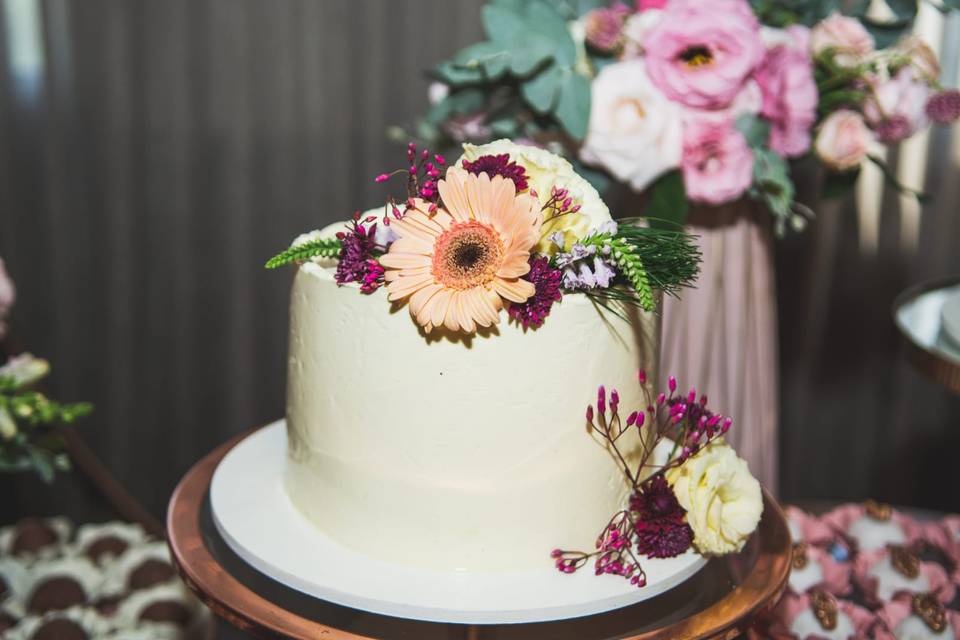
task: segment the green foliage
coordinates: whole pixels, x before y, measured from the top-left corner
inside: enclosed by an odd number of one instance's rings
[[[805,221],[794,212],[795,188],[791,179],[786,161],[774,152],[764,148],[754,148],[753,184],[750,191],[752,197],[764,203],[774,217],[776,231],[779,236],[784,234],[789,223],[793,228],[802,227]]]
[[[885,178],[886,183],[899,192],[912,195],[917,198],[920,202],[926,202],[929,198],[929,194],[911,188],[901,183],[894,172],[883,158],[870,154],[867,158],[881,170]]]
[[[565,2],[545,0],[495,0],[483,7],[481,16],[487,40],[467,47],[435,68],[434,75],[452,87],[450,100],[466,87],[480,90],[488,98],[496,88],[517,87],[520,99],[536,114],[553,121],[574,139],[582,139],[586,133],[590,109],[590,81],[576,71],[577,49],[567,26],[571,11],[580,11],[582,2]],[[455,111],[443,101],[428,115],[427,122],[435,126]],[[508,129],[500,118],[498,124],[500,130]],[[444,109],[448,114],[441,118]],[[481,110],[476,105],[472,111]]]
[[[315,257],[334,258],[338,256],[341,248],[341,241],[335,238],[313,240],[297,246],[292,246],[267,261],[265,265],[266,269],[274,269],[291,263],[304,261]]]
[[[768,122],[753,114],[743,114],[736,119],[735,126],[745,138],[749,146],[756,148],[766,146],[770,133],[771,126]]]
[[[21,375],[22,370],[37,369],[35,365],[40,364],[41,376],[47,374],[46,362],[22,355],[0,370],[0,471],[17,472],[33,470],[45,481],[51,482],[57,470],[69,470],[69,460],[64,452],[65,443],[57,427],[71,424],[92,412],[92,406],[88,403],[60,403],[29,387],[38,377]]]
[[[609,250],[609,258],[617,267],[625,281],[626,289],[615,287],[585,291],[598,303],[614,312],[607,304],[612,301],[641,307],[648,312],[655,309],[654,291],[658,290],[669,295],[675,295],[681,288],[693,285],[698,275],[701,258],[701,253],[693,237],[678,227],[669,230],[648,227],[637,219],[618,220],[618,229],[615,235],[607,233],[593,235],[580,241],[585,245],[594,246],[599,250]]]
[[[689,202],[687,198],[682,174],[678,169],[662,175],[651,187],[651,196],[647,215],[650,219],[653,226],[658,227],[675,228],[684,224],[689,208]]]
[[[852,170],[840,172],[831,171],[826,174],[820,196],[826,199],[832,199],[842,197],[849,193],[853,189],[860,174],[860,168],[858,167]]]

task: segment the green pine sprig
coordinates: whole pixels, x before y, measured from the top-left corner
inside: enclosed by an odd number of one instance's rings
[[[637,296],[638,303],[645,311],[652,311],[655,307],[654,297],[647,272],[639,255],[637,247],[631,244],[624,238],[618,237],[613,238],[610,243],[613,261],[627,280]]]
[[[618,220],[618,230],[614,240],[631,248],[628,256],[642,266],[650,289],[660,291],[668,295],[677,295],[682,288],[693,286],[699,274],[702,256],[694,237],[678,226],[674,229],[641,225],[638,219]]]
[[[268,260],[264,267],[268,269],[274,269],[292,263],[305,261],[315,257],[328,258],[335,258],[339,255],[342,244],[340,240],[335,238],[324,238],[310,241],[296,246],[292,246]]]

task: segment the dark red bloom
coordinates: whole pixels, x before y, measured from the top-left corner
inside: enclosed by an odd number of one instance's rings
[[[524,328],[531,327],[535,329],[540,327],[549,313],[553,303],[560,301],[562,297],[560,289],[562,272],[549,266],[549,259],[532,257],[529,259],[530,271],[523,277],[534,284],[536,293],[523,303],[514,303],[509,306],[508,313],[511,318],[521,323]]]
[[[885,144],[890,144],[898,142],[910,136],[911,126],[909,120],[903,115],[897,114],[885,119],[876,125],[875,130],[878,139]]]
[[[383,270],[375,256],[379,249],[375,239],[377,225],[373,224],[368,228],[355,220],[350,223],[348,231],[336,234],[342,243],[335,275],[336,282],[340,285],[351,282],[357,282],[361,284],[361,292],[369,294],[376,290],[383,283]]]
[[[684,519],[685,511],[679,503],[672,489],[662,475],[658,475],[643,484],[642,492],[634,494],[630,500],[630,509],[638,515],[635,525],[638,552],[649,557],[658,558],[674,557],[686,551],[692,543],[694,533]]]
[[[463,161],[462,166],[470,173],[477,175],[485,172],[491,179],[497,174],[513,181],[518,193],[525,191],[528,187],[528,177],[523,167],[510,160],[509,154],[499,154],[497,155],[483,155],[472,161]]]
[[[693,540],[693,531],[685,521],[668,521],[639,521],[636,526],[636,546],[639,553],[651,558],[666,558],[678,556],[690,548]]]

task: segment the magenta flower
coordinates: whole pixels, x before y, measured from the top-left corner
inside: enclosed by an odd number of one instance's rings
[[[947,124],[957,120],[960,116],[960,91],[954,89],[942,91],[932,96],[931,96],[926,105],[926,113],[932,121],[942,124]]]
[[[668,0],[636,0],[636,7],[637,11],[643,11],[651,9],[662,9],[668,4]]]
[[[772,125],[769,143],[772,150],[783,157],[793,157],[805,153],[811,146],[811,131],[816,119],[818,93],[813,74],[812,62],[807,54],[782,44],[769,50],[755,74],[755,78],[761,89],[763,97],[761,113]]]
[[[649,31],[643,44],[650,78],[668,98],[694,108],[705,109],[718,109],[728,106],[739,93],[741,88],[763,58],[765,48],[760,36],[759,23],[745,0],[674,0],[665,6],[663,19]]]
[[[737,199],[745,192],[752,182],[753,155],[743,135],[734,128],[732,121],[712,122],[707,120],[688,124],[684,133],[682,168],[687,195],[693,200],[715,205],[721,204]]]
[[[883,142],[888,143],[896,142],[911,136],[927,126],[929,122],[926,111],[927,102],[931,92],[929,87],[922,79],[918,78],[910,67],[904,67],[894,76],[872,87],[868,98],[863,107],[863,113],[867,122],[877,133],[878,138]]]
[[[475,175],[486,173],[490,178],[500,175],[514,182],[517,193],[525,191],[528,187],[528,179],[524,167],[511,160],[508,153],[494,155],[483,155],[472,161],[463,160],[462,167],[468,172]]]
[[[547,258],[530,257],[529,261],[530,270],[523,278],[533,283],[536,289],[534,294],[523,303],[514,303],[509,306],[508,313],[511,318],[521,323],[524,328],[539,328],[549,314],[553,304],[560,301],[562,297],[560,289],[561,281],[561,271],[551,268]]]
[[[618,49],[621,43],[621,36],[624,22],[630,11],[625,5],[618,3],[610,7],[595,9],[587,13],[584,19],[586,42],[599,51],[610,53]]]
[[[375,223],[368,227],[358,221],[357,216],[353,219],[346,232],[340,232],[336,235],[342,244],[335,274],[335,281],[340,285],[352,282],[360,283],[362,293],[370,294],[383,284],[383,269],[374,256],[383,249],[376,242],[377,227]]]

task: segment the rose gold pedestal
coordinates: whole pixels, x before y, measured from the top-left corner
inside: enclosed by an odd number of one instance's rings
[[[682,585],[656,598],[604,614],[549,623],[501,625],[468,625],[431,623],[383,616],[328,603],[297,592],[262,575],[234,555],[217,534],[210,515],[208,489],[216,466],[228,451],[251,432],[228,441],[201,460],[183,478],[170,500],[167,522],[168,539],[175,563],[186,584],[218,615],[235,626],[258,637],[310,639],[367,640],[384,638],[439,639],[521,639],[578,640],[626,638],[631,640],[733,638],[745,631],[756,617],[774,606],[785,588],[789,572],[791,552],[790,534],[781,508],[764,492],[765,512],[758,531],[742,553],[713,560],[702,571]],[[384,524],[385,543],[389,544],[389,523]]]

